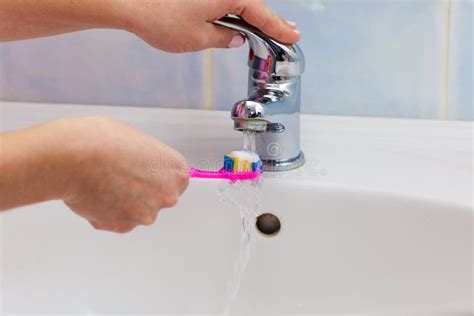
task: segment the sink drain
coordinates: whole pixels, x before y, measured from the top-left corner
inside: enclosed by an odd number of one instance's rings
[[[274,236],[278,234],[281,228],[281,223],[278,217],[273,214],[269,213],[264,213],[257,217],[256,226],[257,230],[263,234],[269,236]]]

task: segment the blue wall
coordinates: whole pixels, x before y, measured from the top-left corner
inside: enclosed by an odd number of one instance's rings
[[[267,0],[268,4],[278,13],[290,20],[296,21],[303,35],[301,44],[306,56],[307,68],[303,78],[303,112],[333,115],[349,115],[473,120],[472,84],[472,26],[473,4],[467,0],[390,0],[383,1],[293,0]],[[92,30],[42,39],[0,44],[0,96],[2,100],[172,107],[229,109],[233,103],[246,95],[246,64],[247,48],[232,50],[216,50],[199,53],[176,55],[156,51],[129,33],[115,30]]]
[[[474,120],[474,108],[472,91],[474,90],[473,79],[474,68],[473,59],[473,52],[472,48],[474,36],[473,31],[473,1],[454,1],[452,11],[452,29],[450,41],[450,54],[449,91],[449,100],[448,117],[452,119]]]

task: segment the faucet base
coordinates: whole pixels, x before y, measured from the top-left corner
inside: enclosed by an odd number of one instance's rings
[[[263,170],[269,172],[278,172],[287,171],[291,170],[296,169],[304,165],[305,161],[305,157],[303,152],[301,150],[300,153],[297,157],[290,159],[282,160],[262,159],[263,165]]]

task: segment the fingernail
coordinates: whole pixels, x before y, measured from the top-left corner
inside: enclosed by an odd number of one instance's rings
[[[301,32],[295,29],[292,31],[298,35],[301,35]]]
[[[296,28],[296,22],[286,20],[286,22],[290,27],[295,28]]]
[[[242,35],[238,34],[235,34],[228,46],[230,48],[236,48],[240,47],[245,43],[245,39]]]

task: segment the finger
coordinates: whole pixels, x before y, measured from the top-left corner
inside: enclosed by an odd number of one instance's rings
[[[256,27],[269,36],[283,43],[294,44],[301,38],[300,32],[295,29],[286,21],[275,14],[260,0],[243,0],[241,1],[235,1],[236,6],[233,9],[231,13],[241,16],[245,20]]]
[[[115,226],[108,230],[115,233],[124,234],[129,232],[133,230],[136,226],[137,225],[117,225],[119,226]]]
[[[159,210],[154,210],[152,211],[148,211],[146,215],[141,216],[140,219],[139,218],[136,222],[137,225],[151,226],[150,225],[154,224],[157,218]]]
[[[147,225],[151,225],[155,223],[156,221],[157,216],[158,218],[158,214],[160,211],[159,210],[151,212],[150,217],[150,219],[149,224],[145,224]]]
[[[123,234],[127,233],[133,230],[137,225],[136,223],[124,222],[122,223],[117,223],[105,226],[104,227],[105,230],[116,233]]]
[[[179,176],[178,180],[179,196],[180,196],[185,192],[189,185],[190,179],[189,172],[185,172],[187,173],[181,173]]]
[[[99,230],[103,230],[102,226],[103,228],[103,226],[98,223],[98,222],[93,220],[89,220],[89,222],[94,229]]]
[[[237,48],[242,46],[245,42],[245,38],[238,32],[234,31],[222,26],[211,24],[213,23],[207,23],[207,31],[205,32],[206,40],[206,48]]]
[[[170,208],[174,207],[177,203],[178,201],[179,195],[174,193],[170,193],[163,196],[162,195],[161,202],[161,207],[159,208]]]
[[[98,222],[93,220],[89,220],[89,222],[95,229],[100,230],[113,232],[123,234],[123,233],[127,233],[134,229],[137,225],[129,223],[117,224],[102,224]]]
[[[288,25],[289,26],[294,30],[296,30],[297,25],[296,22],[287,20],[280,16],[277,17],[283,22],[283,23]]]

